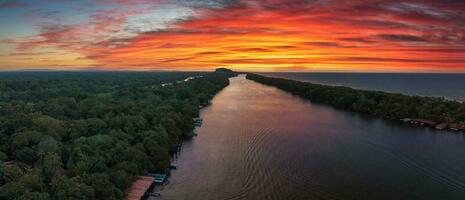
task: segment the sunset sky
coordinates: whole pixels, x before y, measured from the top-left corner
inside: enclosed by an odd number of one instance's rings
[[[465,0],[409,0],[401,1],[379,0],[187,0],[16,0],[0,0],[0,70],[52,69],[65,70],[198,70],[207,71],[219,67],[250,71],[334,71],[417,72],[465,72]]]

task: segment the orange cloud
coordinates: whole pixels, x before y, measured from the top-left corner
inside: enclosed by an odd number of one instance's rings
[[[218,66],[228,66],[237,70],[284,71],[290,70],[345,71],[418,71],[465,72],[465,34],[463,9],[449,4],[432,1],[408,1],[403,3],[380,0],[363,1],[359,0],[345,2],[329,0],[312,2],[297,0],[269,0],[267,1],[245,1],[219,8],[198,8],[192,18],[171,23],[164,29],[138,33],[134,36],[120,38],[108,37],[107,33],[118,30],[128,22],[128,17],[137,13],[112,12],[93,14],[90,28],[85,25],[57,27],[43,31],[37,40],[31,39],[19,45],[22,50],[42,46],[52,46],[69,50],[78,53],[101,69],[132,69],[139,70],[162,69],[187,70],[209,70]]]

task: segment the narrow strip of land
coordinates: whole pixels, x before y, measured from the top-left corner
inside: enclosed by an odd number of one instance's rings
[[[276,87],[283,90],[310,100],[314,102],[321,103],[356,112],[396,120],[401,120],[407,123],[416,125],[433,127],[439,130],[465,131],[465,103],[461,102],[453,101],[442,98],[432,97],[410,96],[401,94],[376,91],[361,90],[340,86],[330,86],[279,78],[275,78],[249,73],[246,78],[260,83]]]

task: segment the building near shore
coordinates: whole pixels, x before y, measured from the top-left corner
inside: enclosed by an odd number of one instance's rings
[[[146,193],[151,188],[155,178],[150,176],[139,176],[137,180],[133,182],[130,188],[128,189],[127,194],[126,200],[139,200],[143,198]]]

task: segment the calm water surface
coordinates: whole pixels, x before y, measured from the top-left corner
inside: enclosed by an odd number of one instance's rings
[[[281,72],[279,73],[262,73],[263,75],[296,80],[315,83],[329,85],[336,85],[368,90],[374,90],[424,96],[444,97],[451,100],[465,101],[465,74],[444,74],[422,73],[299,73]]]
[[[250,81],[241,76],[231,79],[231,84],[217,95],[213,100],[212,105],[203,110],[201,115],[204,119],[203,126],[197,130],[199,136],[184,143],[181,153],[177,159],[178,169],[174,171],[169,184],[161,189],[162,199],[219,200],[253,199],[253,200],[322,199],[434,199],[465,200],[465,140],[462,134],[439,132],[422,128],[413,128],[376,119],[365,118],[325,106],[313,104],[308,101],[293,96],[277,89]]]

